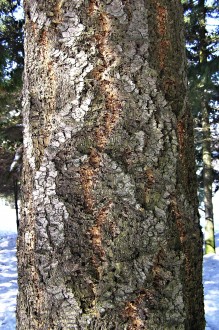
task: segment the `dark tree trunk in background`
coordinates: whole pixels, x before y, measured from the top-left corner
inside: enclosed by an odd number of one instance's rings
[[[200,28],[199,35],[200,33],[199,50],[199,65],[201,65],[202,81],[202,86],[204,86],[200,89],[201,97],[201,107],[202,129],[202,135],[203,139],[202,146],[203,173],[204,198],[205,220],[205,253],[215,253],[214,219],[213,210],[212,191],[213,177],[213,173],[211,151],[211,144],[212,140],[210,126],[208,107],[208,103],[207,101],[209,96],[206,90],[208,75],[206,69],[208,66],[208,48],[207,38],[208,40],[206,24],[207,16],[207,12],[204,0],[198,0],[199,10],[199,22]]]
[[[13,179],[14,191],[14,202],[16,214],[16,220],[17,230],[19,227],[19,207],[18,202],[19,188],[18,179],[16,178]]]
[[[180,1],[161,0],[105,1],[62,0],[57,2],[26,0],[24,6],[26,15],[25,38],[26,59],[24,85],[24,145],[22,214],[18,243],[18,255],[19,289],[17,313],[18,319],[18,329],[100,329],[104,330],[115,329],[204,329],[202,274],[202,240],[197,209],[195,165],[194,160],[192,120],[187,105],[183,21]]]
[[[213,179],[211,149],[211,133],[210,128],[209,115],[206,102],[203,99],[202,106],[202,132],[203,138],[202,147],[203,157],[202,155],[203,161],[203,176],[204,196],[205,218],[205,254],[211,253],[216,253],[215,246],[214,223],[213,207],[212,196],[212,187]]]

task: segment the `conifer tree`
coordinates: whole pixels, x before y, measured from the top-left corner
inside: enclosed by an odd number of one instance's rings
[[[214,123],[218,121],[218,114],[216,107],[219,97],[219,87],[217,83],[219,59],[217,55],[218,38],[216,29],[209,32],[207,28],[207,23],[209,18],[217,18],[218,1],[214,1],[210,4],[203,0],[193,1],[192,0],[183,1],[185,13],[187,44],[187,54],[189,66],[190,102],[194,114],[196,126],[196,148],[197,162],[201,169],[199,179],[199,196],[204,198],[205,222],[205,253],[215,252],[214,225],[213,214],[212,191],[212,185],[213,181],[217,182],[218,171],[213,170],[212,161],[212,156],[218,157],[217,151],[213,153],[212,150],[213,142],[212,137],[214,136],[211,131],[214,127]]]
[[[12,180],[9,176],[10,165],[12,161],[16,148],[21,144],[22,140],[21,111],[21,93],[22,83],[23,61],[24,56],[23,51],[23,34],[22,29],[23,23],[23,19],[19,18],[18,11],[19,9],[21,12],[21,4],[19,0],[0,0],[0,194],[7,195],[13,194],[13,187]]]

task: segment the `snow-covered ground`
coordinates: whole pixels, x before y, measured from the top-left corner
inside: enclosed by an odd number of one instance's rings
[[[219,330],[219,233],[217,230],[215,237],[217,249],[216,248],[216,254],[205,255],[204,258],[203,281],[204,283],[205,305],[205,315],[206,321],[207,327],[206,325],[206,330]]]
[[[5,330],[10,330],[15,329],[15,312],[17,289],[17,273],[16,250],[16,234],[12,234],[3,236],[1,233],[0,242],[0,329]]]
[[[16,258],[16,228],[15,211],[10,209],[4,205],[0,205],[1,216],[0,223],[0,330],[16,330],[16,324],[15,311],[16,307],[17,281]],[[205,256],[204,257],[204,269],[203,271],[205,296],[206,330],[219,330],[219,231],[216,231],[216,237],[217,253]]]
[[[9,206],[4,205],[4,201],[0,200],[0,330],[14,330],[16,327],[15,310],[16,306],[17,284],[17,274],[16,251],[16,227],[15,210],[10,208]]]

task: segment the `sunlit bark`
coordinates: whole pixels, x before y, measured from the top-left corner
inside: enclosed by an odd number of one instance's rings
[[[182,30],[183,24],[180,1],[118,1],[61,1],[56,3],[36,1],[24,1],[26,14],[25,41],[26,58],[24,84],[24,148],[22,213],[18,243],[18,255],[19,289],[17,313],[19,330],[26,329],[119,329],[204,329],[202,275],[202,240],[197,209],[192,120],[187,105],[184,42]]]

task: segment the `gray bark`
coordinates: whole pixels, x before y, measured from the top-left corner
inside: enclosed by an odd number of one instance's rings
[[[204,329],[202,275],[202,238],[198,220],[192,129],[192,121],[187,105],[184,42],[182,29],[183,23],[180,1],[95,1],[69,0],[54,2],[27,0],[24,3],[26,15],[25,38],[24,118],[24,146],[22,215],[18,243],[18,257],[19,289],[17,313],[18,318],[17,329],[163,329]]]

